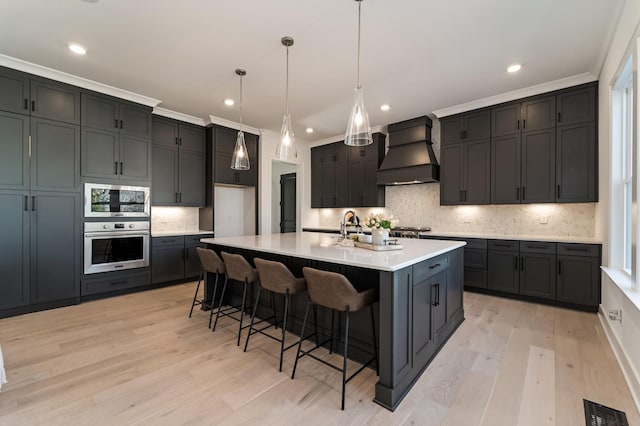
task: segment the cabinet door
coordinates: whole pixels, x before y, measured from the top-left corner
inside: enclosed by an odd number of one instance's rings
[[[336,163],[332,162],[323,164],[323,207],[337,207],[336,190]]]
[[[150,180],[151,164],[151,143],[150,139],[134,137],[135,136],[120,135],[120,153],[119,157],[120,165],[120,177],[124,179],[146,180]]]
[[[321,147],[316,147],[311,149],[311,208],[319,208],[323,206],[323,151]]]
[[[2,275],[0,282],[0,309],[19,307],[29,303],[29,215],[29,200],[27,191],[0,191],[0,232],[0,268]]]
[[[151,262],[152,272],[152,282],[153,284],[164,282],[184,279],[184,244],[180,245],[174,246],[152,246],[152,258]]]
[[[549,129],[533,132],[526,132],[522,134],[522,143],[521,162],[522,166],[521,175],[521,202],[528,203],[555,202],[555,133],[554,129]]]
[[[521,135],[517,133],[511,135],[495,137],[491,139],[491,202],[494,204],[509,204],[520,203],[521,195],[521,186],[520,182],[521,168]]]
[[[232,154],[235,144],[237,136],[238,131],[237,130],[221,127],[214,127],[214,150],[217,152],[221,152],[225,153]],[[231,158],[230,154],[228,158]],[[230,159],[229,162],[230,165]]]
[[[491,119],[491,110],[484,110],[475,112],[464,114],[464,140],[488,139],[490,137]]]
[[[377,186],[377,174],[378,164],[377,157],[367,157],[364,161],[364,177],[363,200],[362,206],[367,207],[385,207],[385,190],[383,186]],[[350,185],[352,185],[350,174]]]
[[[556,202],[597,202],[597,170],[596,159],[597,153],[595,123],[590,122],[571,126],[557,127],[556,154]]]
[[[490,191],[490,143],[489,139],[472,142],[464,142],[464,160],[465,182],[463,199],[465,204],[479,205],[480,204],[489,204],[491,200]]]
[[[203,154],[184,151],[181,151],[179,158],[179,180],[178,178],[180,198],[179,201],[182,206],[197,207],[204,207],[205,201],[205,158]]]
[[[31,123],[32,148],[31,161],[31,190],[78,191],[80,186],[80,126],[61,122],[32,118]]]
[[[433,295],[431,310],[432,315],[432,325],[433,333],[437,335],[440,331],[447,323],[447,278],[447,274],[445,270],[431,278]]]
[[[201,127],[184,124],[180,123],[179,129],[180,149],[183,150],[187,150],[192,152],[203,153],[205,152],[205,130]]]
[[[0,110],[10,112],[25,114],[29,114],[30,105],[29,104],[29,80],[27,75],[23,73],[9,69],[4,68],[0,68]]]
[[[456,116],[444,118],[440,120],[441,132],[441,145],[460,142],[462,141],[464,126],[463,118],[461,114]]]
[[[179,142],[178,123],[174,121],[154,116],[152,119],[152,142],[154,146],[177,147]]]
[[[0,188],[29,190],[29,116],[2,112],[0,116]]]
[[[521,125],[521,102],[515,102],[491,109],[491,133],[493,137],[511,135],[516,133],[520,133]]]
[[[434,336],[431,311],[434,297],[433,277],[414,284],[412,288],[412,320],[411,324],[415,324],[412,328],[412,338],[413,358],[414,364],[421,360],[426,360],[432,355],[434,348]]]
[[[343,143],[345,142],[337,142],[332,144],[334,148],[333,150],[334,160],[334,161],[338,162],[342,162],[350,160],[349,159],[349,148],[351,148]]]
[[[151,199],[153,205],[168,206],[174,206],[178,204],[178,148],[176,144],[172,147],[159,146],[154,144],[152,148],[152,186]]]
[[[31,293],[30,297],[31,303],[37,303],[79,297],[81,244],[80,194],[45,192],[32,192],[31,221],[31,279]]]
[[[580,305],[594,307],[598,306],[600,299],[600,280],[599,259],[592,257],[570,256],[558,255],[557,260],[557,292],[556,296],[557,300]]]
[[[522,103],[522,126],[523,132],[546,129],[554,128],[556,119],[556,99],[554,95],[542,98],[538,98],[528,101]]]
[[[237,184],[236,175],[237,177],[237,172],[230,167],[232,154],[230,153],[225,153],[217,151],[215,154],[215,176],[214,181],[215,183],[230,184]]]
[[[119,137],[116,132],[86,128],[82,128],[81,150],[82,160],[81,164],[82,176],[106,178],[117,178],[119,173],[118,162]]]
[[[84,93],[81,96],[82,113],[81,120],[82,127],[91,127],[95,129],[111,130],[117,132],[119,128],[119,124],[117,120],[118,116],[118,103],[113,100]]]
[[[198,255],[196,249],[198,246],[205,247],[204,245],[191,245],[185,247],[184,275],[184,278],[195,278],[199,277],[200,272],[201,268],[201,263]]]
[[[48,80],[35,79],[31,81],[31,116],[55,120],[73,124],[80,124],[80,91],[74,87]]]
[[[498,251],[488,250],[488,279],[487,288],[493,290],[515,294],[519,293],[519,259],[518,252]]]
[[[526,253],[521,256],[520,287],[520,294],[548,299],[555,299],[556,295],[556,255]]]
[[[347,204],[352,207],[360,207],[365,206],[364,198],[365,186],[365,164],[363,160],[357,159],[349,162],[349,183],[348,187],[349,195]]]
[[[345,207],[349,205],[349,169],[348,171],[349,163],[346,161],[336,163],[336,183],[335,187],[336,207]]]
[[[149,108],[124,103],[119,105],[119,125],[120,133],[145,138],[151,138],[152,134],[152,127],[151,112]]]
[[[596,120],[596,113],[597,109],[596,100],[596,85],[584,88],[571,90],[557,95],[557,125],[562,126],[588,122]]]
[[[441,205],[452,205],[461,204],[462,200],[463,180],[463,144],[456,144],[448,146],[441,146],[441,170],[440,201]]]

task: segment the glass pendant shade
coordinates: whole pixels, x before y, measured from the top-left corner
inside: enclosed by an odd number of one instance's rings
[[[350,146],[362,146],[371,144],[373,141],[371,129],[368,114],[365,107],[363,99],[363,92],[361,87],[356,87],[354,98],[354,102],[349,119],[344,143]]]
[[[277,147],[276,154],[277,159],[282,160],[289,161],[293,161],[297,156],[297,151],[295,146],[295,142],[294,135],[291,125],[291,121],[289,113],[285,113],[283,120],[281,131],[281,136]]]
[[[234,149],[232,156],[231,164],[231,168],[237,170],[246,170],[250,169],[249,159],[243,131],[239,131],[237,137]]]

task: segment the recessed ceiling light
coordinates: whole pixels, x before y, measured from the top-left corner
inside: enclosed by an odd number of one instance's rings
[[[233,106],[235,103],[233,99],[227,98],[228,99],[224,99],[224,104],[228,106]]]
[[[76,43],[72,43],[70,44],[69,45],[69,49],[73,52],[77,54],[82,55],[86,54],[86,48]]]
[[[514,73],[520,70],[523,67],[519,64],[515,64],[508,67],[507,70],[510,73]]]
[[[309,133],[313,133],[314,131],[314,129],[309,127],[310,128],[306,128],[306,132]]]
[[[386,104],[384,104],[380,106],[380,109],[383,111],[388,111],[390,109],[390,105]]]

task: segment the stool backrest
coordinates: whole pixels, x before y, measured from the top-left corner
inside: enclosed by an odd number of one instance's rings
[[[231,254],[223,251],[221,254],[224,260],[228,277],[234,280],[239,281],[256,282],[258,278],[257,270],[253,268],[243,256],[238,254]]]
[[[200,259],[203,268],[206,272],[213,273],[225,273],[226,271],[224,262],[222,260],[213,250],[200,247],[196,247],[196,250]]]
[[[328,307],[340,311],[356,311],[362,309],[365,305],[365,301],[347,278],[343,275],[338,273],[320,270],[308,267],[303,267],[303,273],[307,283],[307,287],[310,300],[319,305]]]
[[[292,294],[299,291],[300,281],[305,281],[302,279],[296,278],[290,270],[281,262],[267,260],[259,258],[254,258],[254,262],[258,271],[260,284],[264,289],[283,294],[288,290]]]

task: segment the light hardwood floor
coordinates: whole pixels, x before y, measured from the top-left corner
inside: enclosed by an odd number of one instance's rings
[[[278,343],[259,335],[253,337],[247,354],[235,345],[236,322],[223,318],[215,334],[207,329],[208,314],[196,309],[191,320],[187,317],[195,282],[85,304],[0,320],[0,339],[9,381],[0,394],[0,425],[63,425],[193,424],[406,424],[429,425],[585,425],[582,403],[583,397],[625,411],[631,424],[640,425],[640,419],[596,315],[465,292],[465,321],[393,414],[372,402],[375,374],[369,369],[359,375],[347,387],[346,411],[340,411],[340,374],[310,359],[301,359],[295,381],[289,379],[294,355],[291,350],[286,354],[283,374],[277,371]]]

